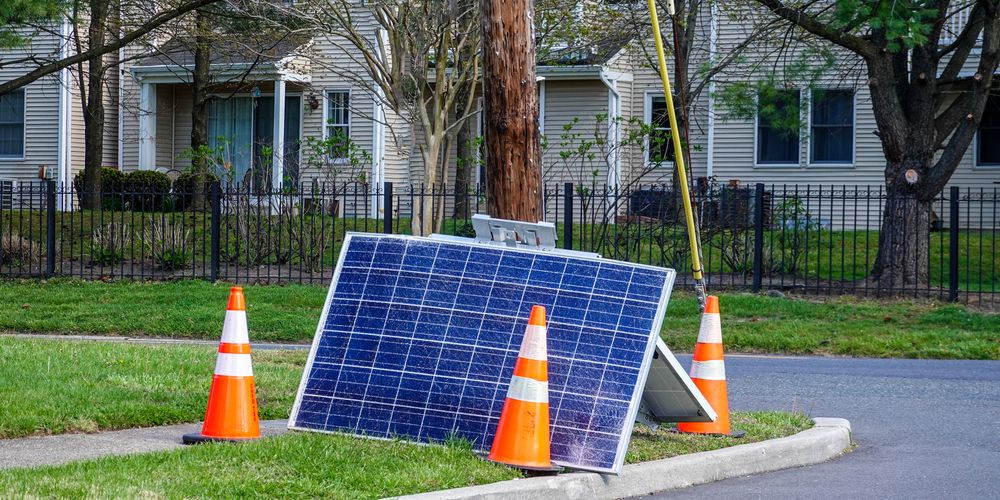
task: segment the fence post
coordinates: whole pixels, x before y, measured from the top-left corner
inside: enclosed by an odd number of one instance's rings
[[[47,255],[45,276],[50,279],[55,273],[56,234],[56,182],[53,180],[46,180],[46,247]]]
[[[564,185],[564,204],[563,237],[563,249],[573,249],[573,182],[566,182]]]
[[[219,181],[211,182],[210,191],[211,217],[210,234],[211,242],[211,261],[210,280],[215,283],[219,278],[221,237],[220,233],[221,221],[221,186]]]
[[[948,301],[953,302],[958,301],[959,273],[959,200],[960,192],[957,186],[950,187],[950,197],[949,250],[949,288]]]
[[[759,293],[762,285],[763,255],[764,221],[764,209],[763,211],[765,185],[762,183],[757,183],[755,187],[754,200],[754,232],[753,265],[752,269],[753,275],[752,289],[753,293]]]
[[[392,226],[393,217],[392,213],[393,203],[393,182],[383,182],[383,233],[388,234],[392,234],[393,231]]]

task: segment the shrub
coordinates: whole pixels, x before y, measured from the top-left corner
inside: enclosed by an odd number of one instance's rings
[[[94,230],[92,235],[91,248],[91,254],[92,262],[97,265],[114,265],[119,263],[124,259],[127,247],[130,243],[131,239],[131,235],[127,224],[117,224],[113,222]]]
[[[199,192],[198,176],[195,172],[188,170],[178,176],[173,185],[173,194],[177,201],[176,209],[183,210],[191,208],[195,199],[195,195]],[[204,188],[207,197],[209,183],[219,182],[219,177],[211,173],[205,173],[205,184]]]
[[[156,264],[164,271],[171,271],[184,268],[190,259],[191,255],[186,249],[190,231],[181,224],[168,220],[157,221],[153,219],[143,235],[143,244],[146,245]]]
[[[154,171],[133,171],[126,176],[125,183],[127,196],[133,210],[148,211],[161,209],[164,197],[169,194],[171,186],[171,180],[165,173]]]
[[[112,210],[121,208],[123,203],[123,193],[125,186],[126,174],[114,168],[106,167],[102,167],[100,171],[102,200],[101,206],[105,209]],[[91,193],[84,191],[84,172],[80,171],[73,178],[72,183],[81,204],[86,204]]]
[[[14,266],[30,266],[36,262],[36,252],[33,252],[33,246],[30,241],[23,237],[18,232],[14,231],[6,235],[0,235],[0,264]],[[41,244],[35,244],[38,248]]]

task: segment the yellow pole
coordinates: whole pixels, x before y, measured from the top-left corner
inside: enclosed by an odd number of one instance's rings
[[[663,87],[674,149],[675,164],[677,169],[685,216],[691,254],[692,270],[698,300],[702,308],[704,307],[705,293],[701,263],[699,243],[694,220],[681,142],[671,91],[669,78],[666,67],[665,54],[658,22],[655,0],[646,0],[650,14],[655,45],[658,59],[659,73]]]

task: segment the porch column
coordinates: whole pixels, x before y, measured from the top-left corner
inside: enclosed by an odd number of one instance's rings
[[[139,140],[139,162],[138,169],[143,170],[151,170],[155,168],[156,156],[156,85],[151,83],[141,83],[140,87]]]
[[[279,79],[274,82],[273,138],[272,189],[276,190],[282,187],[283,181],[284,140],[285,122],[285,81]]]

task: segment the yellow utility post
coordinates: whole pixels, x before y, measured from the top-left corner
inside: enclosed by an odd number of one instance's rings
[[[671,132],[671,137],[675,153],[675,165],[678,173],[679,185],[681,191],[690,248],[693,277],[700,310],[704,310],[706,298],[706,292],[700,255],[700,245],[694,220],[692,207],[680,137],[671,91],[670,82],[666,67],[665,54],[660,31],[656,9],[655,0],[647,0],[652,26],[659,68],[659,73],[663,87]],[[672,16],[674,10],[673,1],[669,0],[668,7]]]

